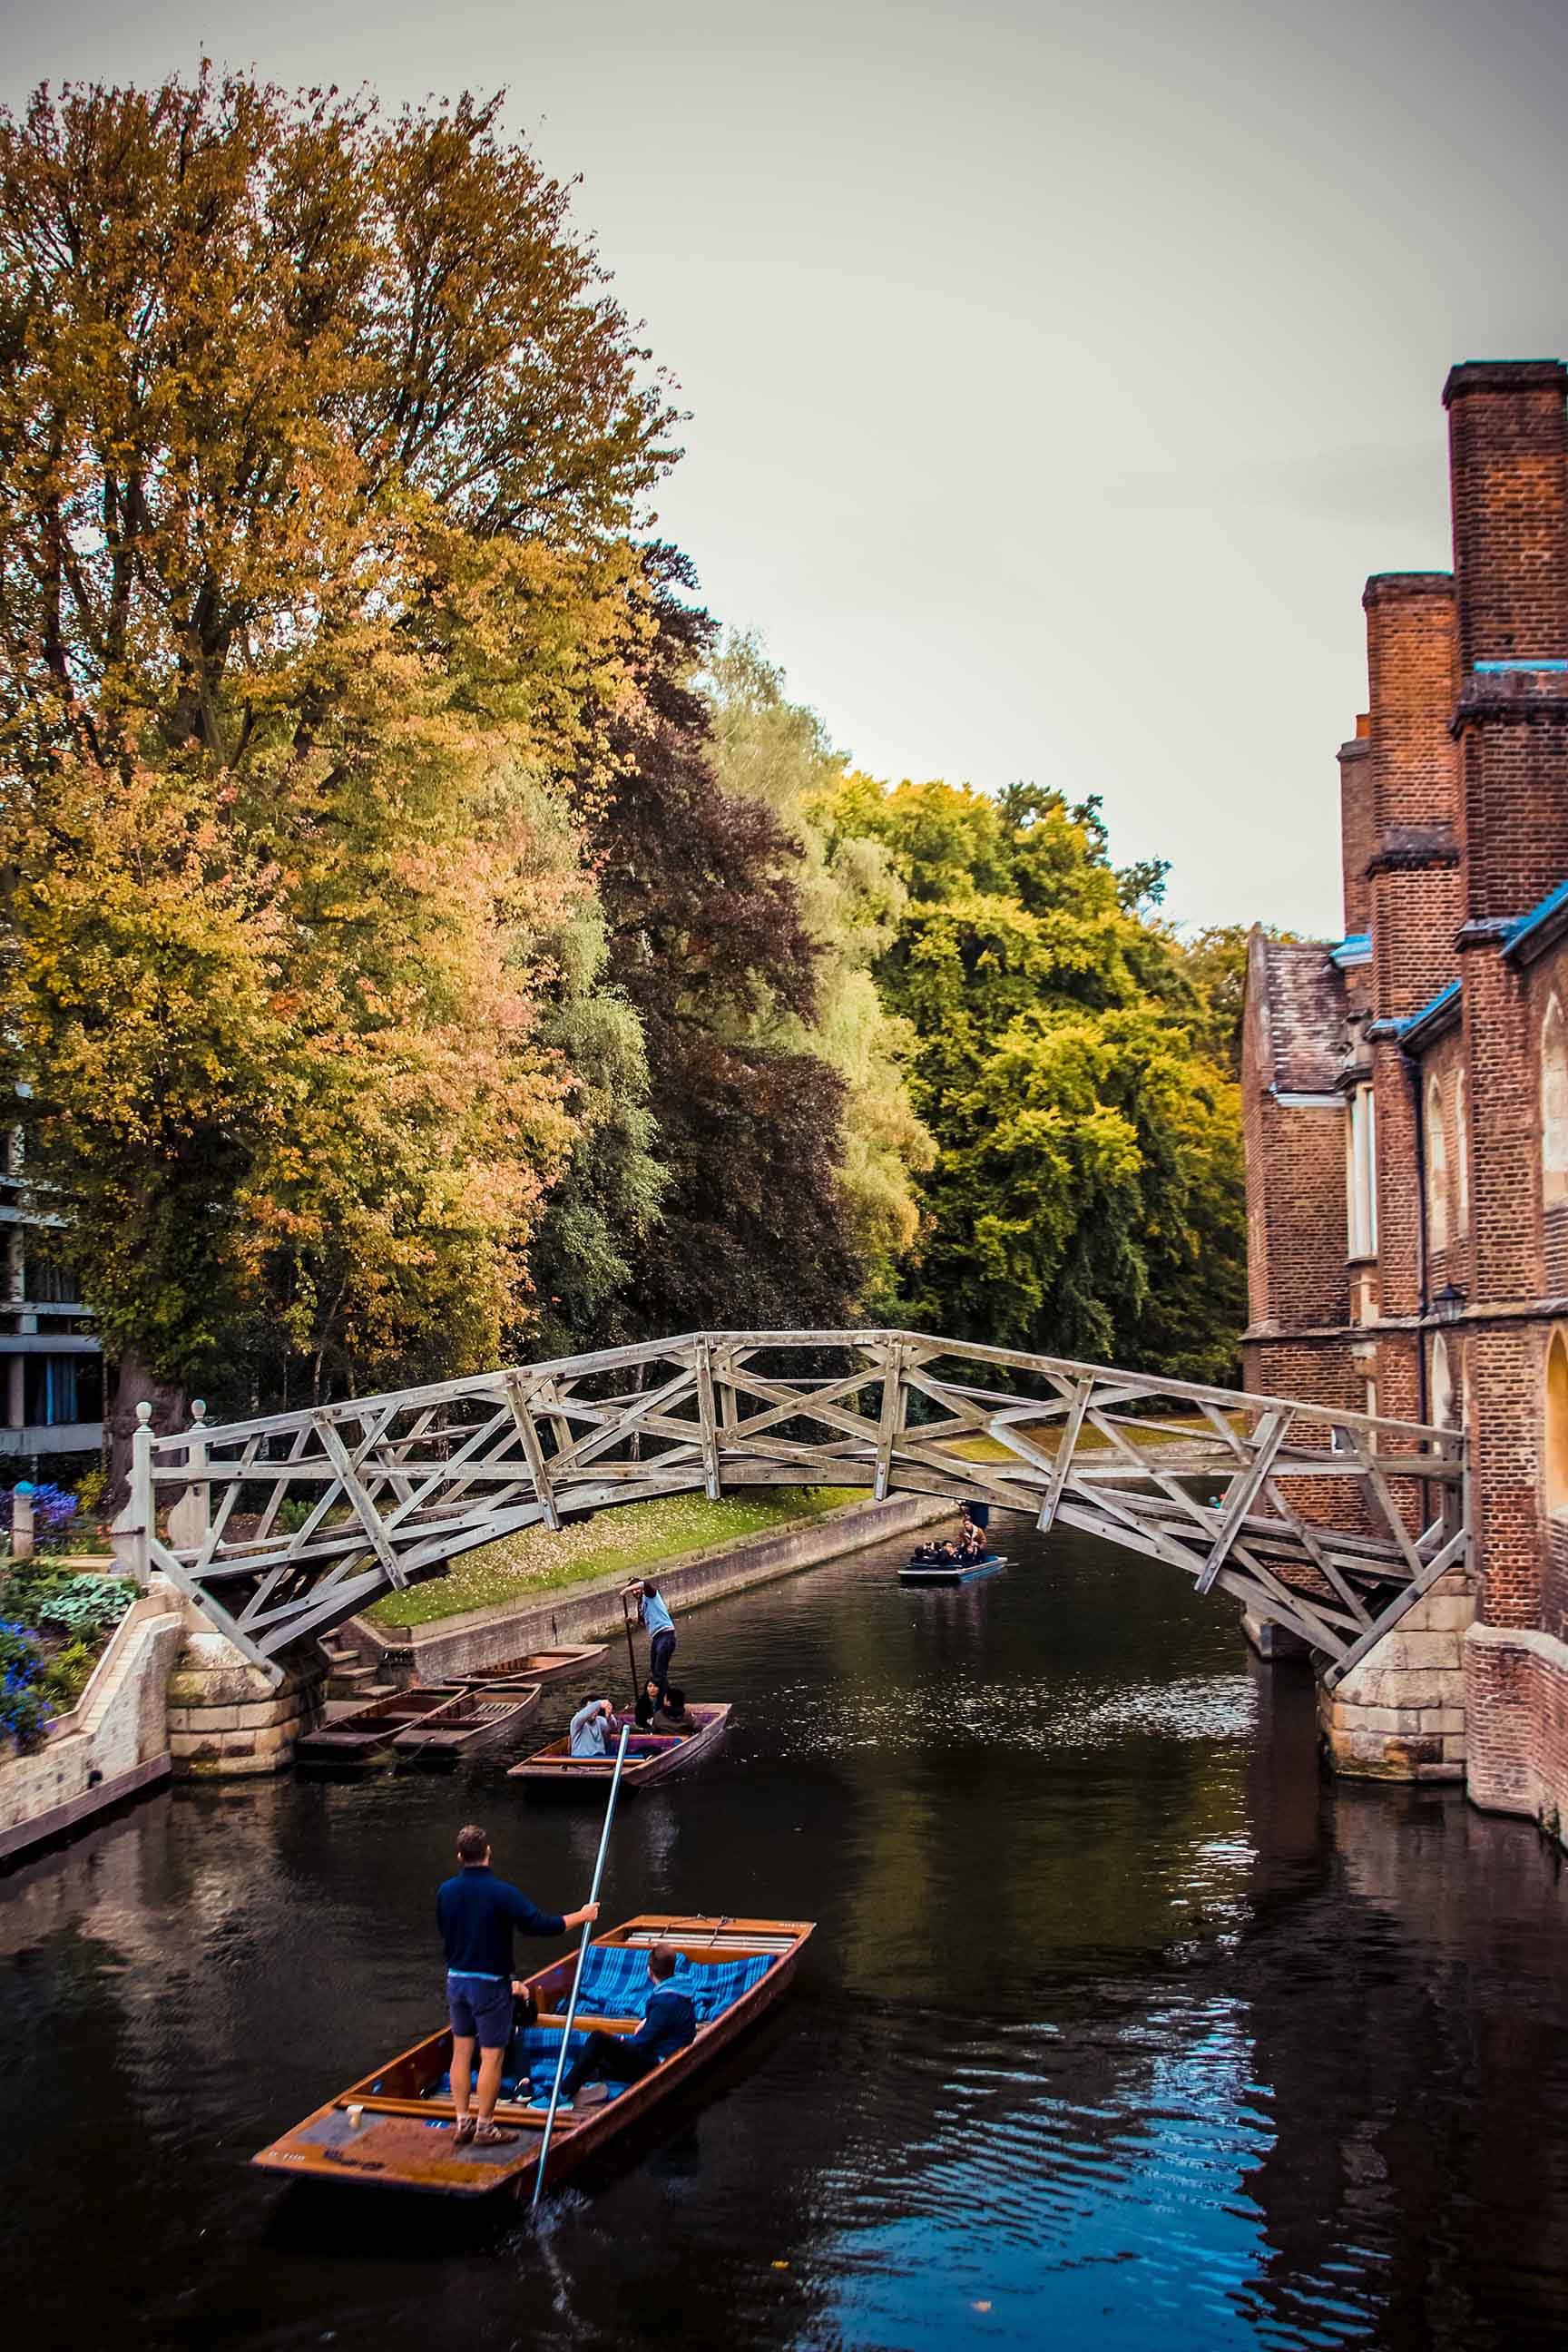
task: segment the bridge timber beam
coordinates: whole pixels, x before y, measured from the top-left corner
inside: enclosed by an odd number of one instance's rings
[[[1442,1574],[1468,1558],[1462,1433],[902,1330],[696,1333],[159,1438],[137,1432],[129,1527],[139,1569],[168,1575],[253,1662],[280,1680],[289,1651],[389,1592],[438,1574],[458,1556],[515,1532],[660,1496],[778,1485],[826,1485],[945,1496],[1083,1529],[1164,1564],[1302,1635],[1334,1681]]]

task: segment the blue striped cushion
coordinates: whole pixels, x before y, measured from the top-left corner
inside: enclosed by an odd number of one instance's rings
[[[647,1948],[590,1946],[584,1964],[578,2006],[586,2015],[643,2017],[653,1984],[648,1973]],[[700,2022],[707,2021],[720,2014],[760,1981],[772,1964],[771,1955],[710,1964],[694,1963],[680,1956],[671,1984],[691,1998]]]

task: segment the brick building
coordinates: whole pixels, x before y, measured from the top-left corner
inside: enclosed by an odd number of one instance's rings
[[[1461,363],[1447,380],[1454,572],[1376,575],[1365,587],[1369,709],[1339,754],[1344,935],[1336,942],[1251,941],[1243,1068],[1249,1224],[1248,1387],[1468,1429],[1477,1573],[1476,1622],[1463,1640],[1462,1736],[1413,1750],[1432,1769],[1464,1770],[1478,1802],[1561,1824],[1568,1811],[1568,370],[1559,362]]]

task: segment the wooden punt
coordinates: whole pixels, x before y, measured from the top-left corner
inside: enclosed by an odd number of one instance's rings
[[[467,1753],[500,1745],[539,1705],[542,1693],[540,1685],[532,1684],[494,1691],[485,1688],[462,1688],[447,1697],[443,1704],[395,1735],[391,1744],[395,1753],[402,1759],[437,1763],[451,1761]]]
[[[289,2179],[352,2187],[399,2189],[458,2198],[531,2194],[546,2116],[546,2105],[502,2097],[496,2108],[497,2122],[520,2136],[504,2147],[456,2147],[453,2104],[440,2087],[450,2067],[451,2032],[444,2028],[354,2084],[252,2158],[257,2168]],[[670,1943],[698,1969],[763,1958],[770,1963],[763,1974],[717,2015],[700,2024],[694,2042],[603,2105],[557,2115],[546,2173],[552,2185],[649,2115],[773,2005],[791,1980],[815,1922],[645,1913],[595,1940],[599,1948]],[[570,1953],[528,1979],[538,2000],[541,2029],[562,2026],[576,1956]],[[577,2029],[630,2032],[637,2019],[578,2012]]]
[[[700,1726],[696,1732],[682,1734],[633,1733],[622,1775],[622,1792],[629,1793],[691,1767],[712,1750],[723,1735],[731,1709],[731,1703],[689,1704],[687,1709]],[[531,1790],[605,1787],[614,1769],[614,1759],[578,1759],[570,1756],[568,1736],[563,1736],[511,1768],[508,1776],[524,1780]]]
[[[380,1754],[392,1748],[397,1737],[450,1704],[455,1693],[449,1688],[415,1688],[398,1691],[321,1724],[300,1738],[295,1748],[296,1763],[369,1764]]]
[[[951,1585],[962,1584],[997,1571],[1008,1565],[1008,1555],[987,1555],[973,1562],[910,1561],[899,1570],[899,1581],[905,1584]]]
[[[447,1687],[486,1688],[545,1682],[587,1667],[606,1654],[606,1644],[598,1644],[548,1648],[499,1662],[468,1674],[447,1678]]]

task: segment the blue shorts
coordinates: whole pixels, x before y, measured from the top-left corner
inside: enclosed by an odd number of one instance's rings
[[[510,2042],[514,2021],[510,1979],[498,1979],[449,1970],[447,1982],[449,2020],[454,2037],[477,2040],[481,2049],[504,2049]]]

